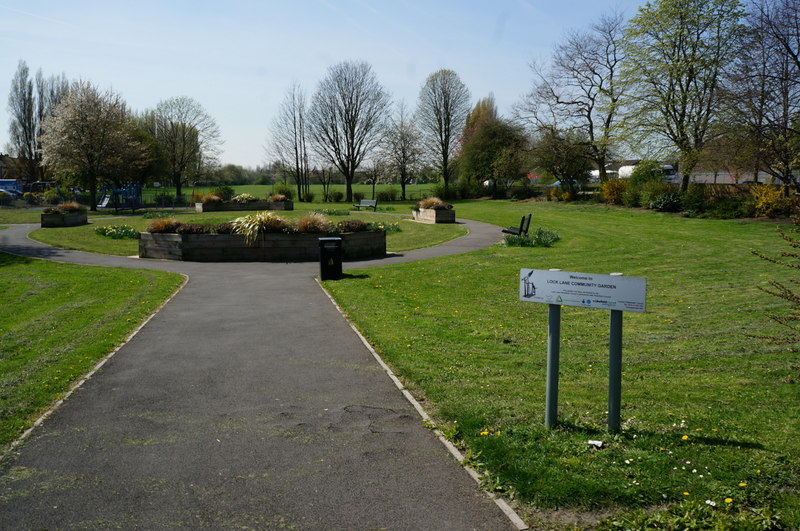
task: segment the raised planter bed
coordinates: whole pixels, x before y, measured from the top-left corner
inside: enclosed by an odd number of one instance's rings
[[[271,202],[269,201],[254,201],[245,203],[228,202],[224,203],[195,203],[195,208],[197,213],[208,212],[238,211],[253,210],[293,210],[293,201],[287,201]]]
[[[54,213],[41,213],[41,228],[67,227],[83,225],[88,223],[88,217],[87,212],[69,212],[61,213],[58,212]]]
[[[434,224],[435,223],[455,223],[455,210],[449,209],[429,209],[421,208],[417,210],[412,210],[413,219],[418,222]]]
[[[142,232],[139,241],[139,257],[144,258],[151,258],[206,262],[229,261],[267,261],[290,262],[313,261],[319,260],[319,234],[264,234],[253,245],[247,245],[242,235],[168,234]],[[386,252],[386,232],[366,232],[341,233],[343,255],[345,259],[375,258],[385,256]]]

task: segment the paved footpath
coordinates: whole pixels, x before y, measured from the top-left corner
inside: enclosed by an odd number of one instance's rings
[[[516,529],[510,521],[475,483],[428,429],[313,279],[319,271],[318,263],[193,263],[116,257],[56,249],[28,240],[25,235],[37,225],[15,225],[0,232],[0,251],[67,262],[176,271],[189,276],[188,284],[113,357],[21,444],[0,470],[0,529],[213,528],[359,530],[375,529],[422,530]],[[346,268],[375,266],[480,249],[500,240],[498,227],[465,220],[471,234],[440,246],[377,260],[346,264]]]

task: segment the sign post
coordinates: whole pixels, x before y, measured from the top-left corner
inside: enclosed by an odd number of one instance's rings
[[[560,344],[560,306],[565,305],[610,310],[609,351],[608,428],[610,432],[618,432],[620,428],[622,359],[622,311],[645,312],[646,292],[646,279],[637,277],[624,277],[620,272],[606,275],[566,272],[556,269],[547,270],[521,269],[520,274],[520,301],[545,303],[549,305],[548,315],[547,370],[545,421],[546,427],[551,428],[557,424],[557,411]]]

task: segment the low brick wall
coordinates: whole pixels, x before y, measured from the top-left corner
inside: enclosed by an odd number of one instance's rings
[[[418,209],[420,210],[412,210],[413,218],[415,221],[432,224],[437,223],[455,223],[455,210]]]
[[[257,210],[293,210],[293,201],[287,201],[274,202],[264,201],[252,201],[254,202],[242,203],[231,202],[223,203],[195,203],[195,209],[197,213],[208,212],[240,211]]]
[[[264,234],[258,241],[251,245],[246,244],[243,235],[205,235],[153,234],[145,232],[140,234],[139,245],[139,257],[150,258],[208,262],[229,261],[265,261],[288,262],[319,261],[319,239],[323,235],[313,234]],[[386,232],[358,232],[341,234],[344,259],[376,258],[386,255]]]
[[[68,212],[64,213],[41,213],[41,228],[67,227],[83,225],[88,223],[88,217],[87,212]]]

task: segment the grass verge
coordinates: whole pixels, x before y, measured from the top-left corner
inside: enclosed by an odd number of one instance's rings
[[[0,306],[0,357],[3,369],[0,375],[0,448],[4,455],[10,444],[92,367],[115,348],[181,284],[182,277],[176,274],[153,271],[109,268],[63,264],[0,253],[0,282],[5,303]]]
[[[456,205],[459,215],[505,226],[515,224],[523,213],[533,212],[532,226],[557,231],[562,239],[551,248],[512,248],[497,246],[477,252],[428,261],[371,269],[325,285],[374,346],[434,414],[445,434],[466,449],[469,462],[486,472],[485,486],[519,500],[532,520],[537,510],[567,509],[571,515],[598,515],[633,509],[694,505],[733,521],[777,508],[788,528],[800,528],[800,460],[800,358],[797,345],[773,345],[749,336],[776,331],[766,315],[786,307],[784,303],[758,290],[770,279],[784,275],[784,269],[755,258],[749,249],[757,248],[773,254],[785,250],[773,224],[687,219],[645,211],[549,203],[467,202]],[[564,307],[562,314],[560,428],[543,429],[547,318],[546,306],[518,302],[519,269],[532,268],[602,273],[618,272],[648,278],[648,314],[625,314],[623,369],[623,433],[611,436],[605,431],[607,396],[608,312]],[[586,442],[602,439],[604,447],[597,451]]]
[[[144,231],[152,220],[137,215],[123,218],[96,220],[86,225],[74,227],[38,229],[31,233],[32,238],[43,243],[63,248],[106,254],[129,256],[138,254],[138,241],[130,239],[117,240],[95,234],[95,228],[99,226],[128,225],[139,231]],[[326,216],[333,221],[355,218],[370,222],[375,221],[400,224],[402,231],[387,234],[387,251],[397,252],[436,245],[463,235],[467,232],[463,225],[451,224],[432,225],[417,223],[405,218],[371,213],[354,213],[348,216]],[[229,213],[183,214],[177,217],[180,221],[212,224],[233,219],[249,212]],[[279,214],[288,219],[296,219],[309,213],[305,211],[291,211]]]

